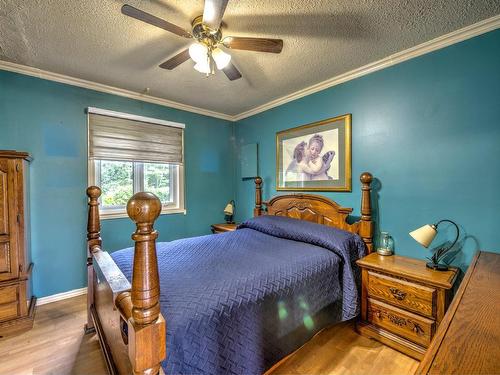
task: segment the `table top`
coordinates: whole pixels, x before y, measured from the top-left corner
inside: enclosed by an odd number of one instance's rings
[[[383,256],[374,252],[356,262],[362,267],[389,273],[397,276],[410,278],[424,283],[448,289],[452,287],[458,272],[456,268],[451,267],[446,271],[438,271],[426,267],[426,261],[397,255]]]
[[[417,374],[500,374],[500,254],[485,252],[480,251],[476,256],[469,268],[452,303],[439,327],[435,337],[431,345],[417,370]]]
[[[216,224],[212,224],[212,227],[218,229],[218,230],[227,231],[235,230],[236,228],[239,224],[237,223],[220,223]]]

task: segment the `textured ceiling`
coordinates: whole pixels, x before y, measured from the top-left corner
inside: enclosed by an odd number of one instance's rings
[[[252,0],[230,0],[224,18],[224,35],[280,38],[285,41],[281,55],[231,50],[233,61],[243,75],[242,79],[230,82],[222,72],[207,78],[195,71],[191,59],[172,71],[160,69],[158,65],[188,45],[188,40],[120,14],[120,7],[126,2],[115,0],[0,0],[0,59],[79,78],[138,92],[150,88],[149,95],[231,115],[237,114],[314,84],[500,13],[500,0],[300,0],[278,1]],[[129,4],[190,30],[190,21],[203,11],[203,0],[129,0]]]

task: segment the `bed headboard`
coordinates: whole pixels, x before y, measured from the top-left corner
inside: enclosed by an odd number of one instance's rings
[[[361,201],[361,219],[353,224],[349,224],[346,220],[348,215],[352,213],[353,209],[343,207],[334,201],[320,195],[304,194],[279,195],[266,202],[262,202],[262,179],[259,177],[255,178],[255,203],[254,216],[269,215],[285,216],[331,226],[357,234],[362,238],[366,245],[369,253],[373,251],[373,227],[371,207],[371,183],[373,179],[372,175],[367,172],[363,172],[360,177],[362,194]]]

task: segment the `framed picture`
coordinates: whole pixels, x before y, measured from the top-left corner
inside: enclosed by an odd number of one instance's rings
[[[277,190],[314,191],[340,191],[347,192],[351,191],[351,114],[336,117],[290,129],[278,132],[276,136],[277,165],[276,172]]]

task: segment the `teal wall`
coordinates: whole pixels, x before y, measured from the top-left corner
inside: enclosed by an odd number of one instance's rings
[[[476,249],[500,252],[496,236],[500,200],[498,190],[500,183],[500,29],[305,97],[240,121],[236,127],[236,141],[238,146],[255,142],[259,143],[259,171],[264,180],[264,200],[275,195],[275,136],[277,131],[348,113],[352,113],[352,155],[353,193],[323,193],[327,196],[360,212],[360,185],[358,177],[362,171],[370,171],[377,179],[374,193],[377,230],[388,231],[394,236],[397,254],[420,258],[430,254],[408,235],[409,231],[442,218],[452,219],[460,225],[462,232],[462,251],[453,262],[465,269]],[[237,162],[236,181],[237,220],[252,216],[254,183],[250,180],[242,180]],[[452,228],[443,228],[434,243],[439,243],[453,238]]]
[[[0,149],[13,149],[30,152],[34,158],[31,168],[31,232],[33,261],[35,265],[33,280],[35,296],[41,297],[86,286],[85,252],[87,164],[86,123],[85,108],[90,106],[179,122],[186,124],[185,138],[186,214],[163,215],[157,220],[156,227],[160,234],[160,241],[210,233],[210,223],[219,222],[223,219],[223,207],[234,195],[234,170],[231,156],[233,124],[226,121],[89,90],[8,72],[0,71]],[[134,228],[129,218],[102,221],[102,235],[104,248],[111,251],[131,245],[130,235]]]
[[[85,246],[87,165],[86,122],[85,108],[91,106],[185,123],[186,193],[187,214],[162,215],[156,225],[162,241],[209,233],[209,224],[222,220],[221,210],[230,198],[236,197],[236,214],[239,221],[252,216],[254,185],[251,180],[242,180],[238,161],[233,162],[233,155],[238,156],[242,144],[259,143],[259,171],[264,180],[264,198],[275,196],[275,135],[277,131],[347,113],[353,114],[353,193],[323,193],[359,212],[360,190],[358,175],[367,169],[377,178],[373,195],[376,229],[389,231],[394,237],[398,254],[421,258],[429,254],[408,236],[408,231],[443,217],[455,220],[461,227],[463,249],[453,263],[465,268],[477,248],[499,252],[494,235],[495,220],[500,207],[497,190],[500,181],[500,30],[489,33],[303,98],[240,121],[236,124],[191,113],[8,72],[0,71],[0,148],[32,152],[35,159],[31,166],[31,229],[35,295],[41,297],[85,286]],[[130,235],[134,228],[129,219],[103,220],[104,248],[111,251],[131,245]],[[439,234],[436,244],[451,238],[454,233],[449,229]]]

